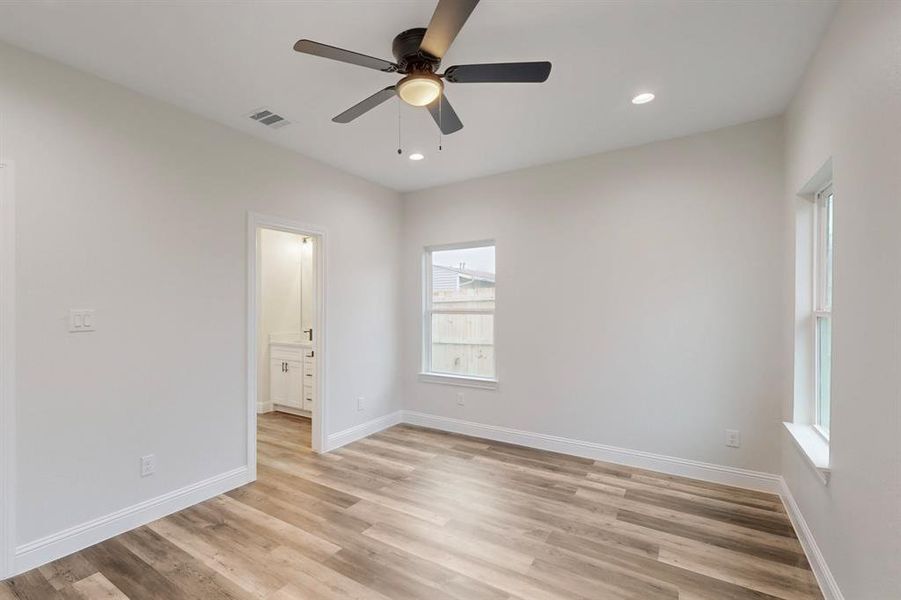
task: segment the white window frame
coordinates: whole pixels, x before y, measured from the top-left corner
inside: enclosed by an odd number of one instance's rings
[[[495,376],[491,378],[435,372],[431,371],[432,329],[432,315],[436,313],[441,314],[475,314],[496,315],[497,301],[497,294],[495,286],[495,306],[494,310],[476,309],[466,309],[434,311],[432,305],[432,254],[437,251],[458,250],[486,247],[494,247],[496,253],[496,243],[493,239],[470,242],[427,246],[424,250],[423,258],[422,295],[422,359],[419,380],[428,383],[438,383],[488,389],[497,389],[498,383],[497,375],[498,371],[497,356],[496,321],[493,321],[493,332],[492,336],[495,346],[495,359],[494,370]]]
[[[819,335],[819,321],[829,320],[831,333],[834,325],[831,297],[827,300],[826,294],[827,270],[830,265],[827,259],[827,223],[828,215],[825,204],[827,198],[832,197],[831,208],[834,221],[834,194],[833,185],[831,181],[814,194],[814,203],[813,266],[813,355],[814,359],[813,380],[813,393],[811,412],[813,429],[828,443],[830,432],[822,426],[821,396],[821,349]],[[833,271],[830,275],[834,286],[834,223],[833,221],[832,260]],[[830,379],[830,429],[831,427],[831,412],[832,388]]]
[[[830,157],[798,192],[796,201],[795,254],[795,284],[794,395],[792,420],[783,423],[790,439],[823,485],[828,485],[831,477],[831,447],[827,432],[820,426],[819,401],[821,391],[819,387],[820,361],[817,319],[825,317],[834,323],[832,307],[824,303],[825,279],[825,223],[821,215],[822,202],[833,189],[833,175],[832,160]]]

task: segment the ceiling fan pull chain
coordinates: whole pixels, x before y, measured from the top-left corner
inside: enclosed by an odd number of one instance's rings
[[[443,122],[442,115],[443,93],[439,97],[439,128],[438,126],[439,134],[439,143],[438,148],[439,152],[443,150],[442,141],[443,132],[442,127]]]
[[[399,98],[397,102],[398,110],[398,143],[397,154],[400,155],[402,154],[401,127],[401,103]]]

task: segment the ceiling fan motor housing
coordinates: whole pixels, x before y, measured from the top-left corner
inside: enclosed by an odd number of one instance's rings
[[[419,72],[434,73],[440,67],[440,60],[420,50],[420,46],[426,32],[426,28],[414,28],[402,32],[395,37],[392,44],[392,52],[398,65],[400,73],[414,73]]]

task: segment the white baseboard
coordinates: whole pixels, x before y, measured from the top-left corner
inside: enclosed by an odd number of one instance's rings
[[[18,574],[65,556],[208,499],[249,483],[249,473],[246,465],[236,469],[143,502],[17,547],[14,559],[14,573]]]
[[[821,552],[810,529],[805,520],[784,478],[780,478],[780,495],[790,520],[795,530],[813,572],[826,600],[844,600],[844,597]]]
[[[404,410],[402,422],[431,428],[587,458],[722,484],[779,494],[781,477],[777,475],[656,454],[556,436],[473,422]]]
[[[403,415],[405,411],[396,411],[391,413],[341,431],[333,434],[328,435],[326,447],[326,451],[330,451],[378,432],[403,422]]]
[[[306,418],[312,419],[312,412],[287,406],[283,405],[276,404],[272,404],[272,411],[277,412],[283,413]]]
[[[274,410],[274,406],[272,402],[257,402],[257,413],[260,414],[271,412]]]

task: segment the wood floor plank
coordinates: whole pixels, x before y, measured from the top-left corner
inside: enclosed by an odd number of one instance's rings
[[[131,600],[149,600],[163,597],[173,600],[182,600],[187,598],[186,594],[151,566],[132,553],[116,539],[111,539],[83,550],[83,554],[113,586],[122,592]]]
[[[142,527],[122,535],[117,538],[130,551],[150,565],[183,591],[189,598],[202,598],[210,600],[240,600],[244,595],[244,590],[204,564],[201,560],[188,553],[147,527]]]
[[[768,560],[809,570],[810,566],[800,547],[796,549],[773,544],[767,544],[763,539],[743,539],[709,528],[705,529],[691,524],[648,516],[622,509],[617,515],[618,520],[653,530],[658,532],[705,543],[709,545],[762,558]]]
[[[127,596],[100,573],[96,573],[72,584],[72,587],[79,596],[84,600],[131,600]]]
[[[0,600],[144,600],[341,600],[817,600],[823,598],[778,496],[408,425],[396,426],[322,456],[310,451],[310,420],[272,412],[258,418],[258,481],[1,583]]]
[[[783,565],[766,564],[759,560],[720,549],[704,548],[683,545],[675,548],[663,547],[657,560],[663,563],[679,567],[722,580],[788,600],[795,600],[809,598],[818,591],[815,580],[810,572]]]
[[[271,596],[271,600],[285,600],[315,598],[325,600],[349,599],[358,600],[390,600],[388,597],[355,581],[321,564],[316,562],[288,547],[279,547],[270,554],[270,559],[297,573],[294,580]]]
[[[247,558],[229,544],[221,544],[218,540],[209,538],[200,527],[187,526],[182,522],[176,519],[177,515],[151,523],[148,527],[186,552],[196,557],[209,568],[243,589],[246,598],[262,598],[285,585],[287,581],[272,574],[270,570]]]
[[[17,596],[13,592],[12,590],[6,582],[0,582],[0,600],[16,600]]]
[[[81,554],[74,554],[38,568],[39,571],[55,589],[62,590],[74,583],[97,573],[96,567],[92,564]]]
[[[426,540],[389,526],[375,526],[363,533],[382,542],[421,556],[467,576],[473,577],[510,594],[537,600],[559,600],[563,598],[585,598],[580,595],[557,589],[523,573],[516,572],[495,564],[488,563],[463,553],[454,552],[433,544]]]
[[[64,596],[49,583],[39,570],[35,569],[5,581],[6,589],[12,593],[13,597],[19,600],[67,600]]]

